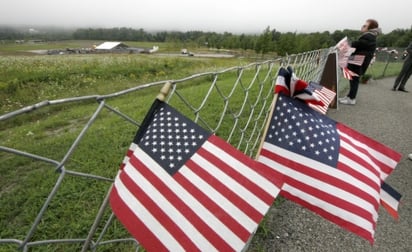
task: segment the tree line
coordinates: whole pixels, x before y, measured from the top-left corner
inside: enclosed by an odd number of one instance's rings
[[[261,34],[234,34],[229,32],[219,33],[214,32],[192,31],[183,32],[175,31],[147,32],[143,29],[123,28],[81,28],[74,30],[61,30],[57,29],[47,30],[41,32],[30,30],[20,30],[8,27],[0,27],[0,40],[40,39],[46,41],[75,39],[78,40],[99,40],[122,41],[161,42],[172,42],[201,47],[208,47],[220,49],[234,49],[253,50],[257,53],[266,54],[266,53],[275,52],[280,56],[330,47],[346,36],[351,40],[356,40],[360,33],[357,31],[348,29],[331,32],[327,31],[323,32],[304,33],[288,32],[282,33],[268,26],[263,30]],[[379,47],[405,48],[412,40],[412,27],[409,29],[397,29],[385,34],[381,34],[378,38],[377,42]]]

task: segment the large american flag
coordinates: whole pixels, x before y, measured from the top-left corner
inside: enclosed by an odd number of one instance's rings
[[[381,184],[392,171],[400,160],[401,155],[393,150],[358,132],[321,114],[316,112],[300,101],[282,95],[278,95],[269,127],[266,134],[263,146],[258,157],[258,161],[285,175],[281,195],[304,206],[327,219],[368,240],[373,244],[380,200]]]
[[[225,141],[206,131],[164,102],[156,100],[138,132],[127,154],[110,195],[110,204],[116,216],[128,230],[142,245],[148,251],[241,251],[280,191],[281,183],[277,178],[282,175],[248,157]]]

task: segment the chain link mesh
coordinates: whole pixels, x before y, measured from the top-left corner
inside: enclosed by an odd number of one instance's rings
[[[319,81],[328,55],[332,49],[323,49],[276,59],[229,68],[221,71],[201,73],[177,80],[168,80],[149,83],[111,94],[76,97],[41,102],[0,116],[0,122],[10,122],[23,128],[20,146],[7,146],[7,141],[2,141],[0,148],[0,156],[3,168],[12,169],[25,174],[32,172],[24,168],[29,166],[39,170],[44,178],[40,181],[25,181],[27,187],[35,187],[39,193],[35,195],[27,195],[27,202],[13,202],[13,196],[7,193],[8,187],[4,185],[0,193],[0,197],[10,197],[9,203],[1,208],[11,212],[10,219],[0,219],[0,250],[15,248],[25,251],[37,248],[41,251],[61,251],[55,247],[56,243],[61,250],[104,251],[139,250],[139,245],[125,230],[119,238],[118,230],[123,228],[113,215],[108,204],[108,194],[120,163],[138,127],[160,87],[169,81],[173,84],[171,92],[167,97],[167,102],[206,129],[213,132],[226,140],[249,156],[255,155],[258,150],[273,96],[273,90],[279,67],[289,65],[293,67],[297,76],[304,80]],[[36,141],[36,134],[46,135],[48,140],[39,144],[34,150],[25,150],[24,141]],[[16,221],[24,222],[25,230],[14,230]],[[94,155],[84,159],[79,153],[86,149]],[[18,177],[11,177],[9,186],[21,182]],[[61,116],[61,125],[54,126],[56,114]],[[75,116],[66,119],[65,113],[76,110]],[[89,225],[83,227],[77,223],[80,218]],[[91,146],[90,141],[98,139],[99,144]],[[14,219],[15,212],[21,215],[21,220]],[[83,196],[92,193],[94,200]],[[117,132],[112,138],[108,132]],[[100,169],[91,169],[92,166]]]

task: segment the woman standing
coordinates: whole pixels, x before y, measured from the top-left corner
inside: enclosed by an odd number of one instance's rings
[[[376,48],[376,38],[381,32],[377,21],[373,19],[368,19],[365,23],[361,28],[362,33],[358,40],[352,42],[351,47],[356,49],[349,59],[347,68],[359,76],[353,76],[350,82],[350,88],[349,92],[347,96],[339,99],[340,104],[356,105],[356,96],[358,91],[359,81],[360,76],[364,74],[369,66],[375,52]]]

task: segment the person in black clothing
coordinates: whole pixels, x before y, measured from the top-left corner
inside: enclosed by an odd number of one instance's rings
[[[352,64],[349,60],[347,66],[349,70],[358,75],[359,76],[352,76],[352,79],[350,81],[350,88],[349,92],[347,96],[338,100],[342,104],[356,105],[356,97],[358,90],[360,76],[365,73],[374,55],[376,48],[376,38],[381,32],[377,21],[373,19],[367,19],[365,23],[361,28],[362,33],[358,40],[352,42],[351,47],[356,49],[350,57],[356,59]]]
[[[405,85],[412,73],[412,41],[405,50],[404,55],[406,54],[406,57],[403,64],[401,71],[397,77],[395,81],[394,85],[392,89],[394,91],[399,90],[397,91],[409,92],[405,89]]]

